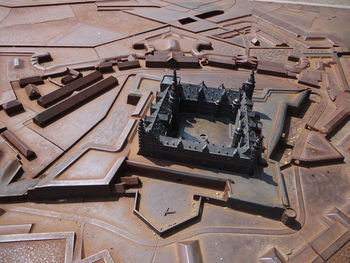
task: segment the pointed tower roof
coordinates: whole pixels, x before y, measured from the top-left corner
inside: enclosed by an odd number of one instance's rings
[[[255,82],[254,71],[253,69],[248,79],[242,86],[242,90],[246,93],[247,97],[251,100],[254,92],[255,86]]]
[[[199,86],[202,88],[205,88],[206,90],[207,87],[204,81],[202,81]]]
[[[245,82],[248,84],[256,85],[255,84],[256,82],[255,81],[254,70],[251,71],[253,72],[251,72],[249,77],[247,81]]]
[[[219,99],[220,103],[224,103],[228,101],[228,99],[227,95],[228,95],[225,89],[223,89],[223,92],[221,94],[220,101]]]
[[[198,100],[204,100],[206,98],[205,95],[205,89],[204,91],[205,87],[201,86],[198,90]]]
[[[202,152],[205,153],[209,153],[209,147],[207,143],[206,143],[202,149]]]
[[[176,86],[177,84],[178,86],[177,79],[177,73],[175,68],[174,67],[173,74],[173,79],[172,84]]]

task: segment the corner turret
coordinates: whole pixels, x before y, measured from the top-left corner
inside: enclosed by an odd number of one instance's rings
[[[244,90],[247,96],[251,101],[252,99],[255,87],[255,81],[254,70],[252,70],[248,79],[245,83],[243,83],[242,89]]]

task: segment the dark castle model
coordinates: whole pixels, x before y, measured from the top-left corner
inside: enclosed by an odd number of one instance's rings
[[[253,175],[254,167],[264,162],[261,156],[262,147],[261,132],[262,125],[259,119],[259,114],[252,110],[253,105],[252,97],[255,86],[254,71],[250,74],[249,78],[238,91],[227,89],[222,85],[218,88],[208,88],[203,81],[200,85],[180,84],[180,80],[176,75],[175,69],[173,76],[165,75],[160,85],[160,90],[156,96],[156,103],[151,105],[151,116],[146,116],[144,120],[140,119],[138,126],[139,146],[139,154],[147,156],[162,158],[221,169]],[[198,138],[194,140],[184,139],[180,132],[180,123],[184,115],[190,115],[215,119],[226,119],[228,124],[230,143],[226,145],[213,144],[208,139]]]

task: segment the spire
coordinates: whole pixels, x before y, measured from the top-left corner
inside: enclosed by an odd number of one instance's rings
[[[176,70],[174,67],[173,74],[173,79],[172,83],[175,87],[176,86],[178,85],[177,80],[177,75]]]
[[[246,83],[247,83],[251,84],[255,86],[255,82],[256,84],[255,80],[254,71],[253,69],[252,72],[251,72],[249,77]]]
[[[207,87],[204,81],[202,81],[199,86],[203,88],[207,88]]]
[[[254,70],[252,70],[248,79],[243,85],[243,89],[248,97],[251,101],[255,87],[255,83]]]
[[[173,76],[172,85],[170,86],[170,90],[173,91],[173,97],[177,99],[180,95],[180,90],[178,80],[176,69],[174,68],[173,72]]]

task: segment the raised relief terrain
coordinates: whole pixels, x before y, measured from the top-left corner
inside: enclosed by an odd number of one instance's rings
[[[350,236],[350,4],[340,0],[287,1],[283,0],[204,0],[200,1],[116,0],[0,0],[0,170],[0,262],[168,262],[191,263],[228,262],[302,262],[349,262]]]

